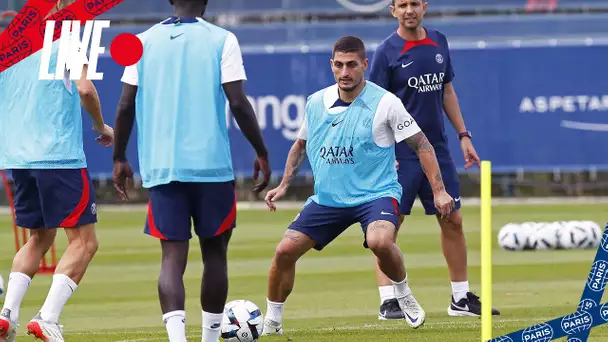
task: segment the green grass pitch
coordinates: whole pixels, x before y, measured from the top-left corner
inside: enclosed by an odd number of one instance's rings
[[[439,230],[434,217],[426,217],[418,208],[406,222],[398,242],[404,253],[411,286],[418,300],[427,312],[426,325],[414,331],[403,322],[381,322],[377,320],[379,298],[374,276],[371,252],[362,249],[362,236],[359,226],[353,226],[323,252],[312,251],[298,262],[295,288],[285,307],[285,336],[262,338],[263,341],[480,341],[480,320],[476,318],[451,318],[445,313],[450,301],[450,282],[440,246]],[[160,262],[160,250],[158,241],[142,234],[145,212],[107,212],[102,209],[99,214],[98,232],[100,249],[82,283],[68,303],[61,318],[67,341],[167,341],[157,297],[156,283]],[[496,234],[501,226],[509,222],[575,220],[592,220],[603,226],[606,221],[606,207],[601,205],[576,205],[510,206],[494,206],[493,215],[493,304],[502,311],[502,315],[494,319],[493,336],[501,335],[572,312],[576,308],[596,250],[519,252],[505,252],[496,245]],[[285,228],[296,215],[297,211],[284,211],[279,208],[279,212],[253,211],[238,211],[238,225],[229,249],[230,299],[248,299],[258,304],[264,313],[268,270],[275,247]],[[187,319],[189,340],[200,341],[201,310],[198,297],[202,264],[196,241],[193,240],[185,281],[187,289]],[[480,292],[480,220],[478,207],[463,208],[464,222],[469,250],[469,276],[473,291]],[[41,306],[50,285],[51,276],[38,276],[34,280],[24,300],[21,311],[20,332]],[[7,279],[14,251],[13,236],[9,216],[0,216],[0,273]],[[593,329],[589,341],[608,341],[608,327]],[[66,246],[65,236],[59,231],[57,245],[59,256]],[[21,335],[18,340],[29,340]]]

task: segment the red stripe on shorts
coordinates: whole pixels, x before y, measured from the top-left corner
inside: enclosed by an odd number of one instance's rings
[[[224,220],[217,231],[215,235],[215,236],[219,236],[220,235],[226,231],[231,228],[235,221],[236,217],[237,206],[236,193],[235,195],[233,205],[230,212]]]
[[[81,197],[77,205],[70,215],[60,223],[60,228],[71,228],[76,227],[80,218],[86,209],[90,200],[90,189],[89,182],[87,174],[86,169],[81,169],[81,174],[83,182],[82,191]]]
[[[399,205],[396,199],[393,198],[392,201],[393,207],[394,205],[395,212],[398,216],[399,214]]]
[[[157,238],[164,240],[168,240],[167,239],[159,230],[156,226],[155,224],[153,215],[152,210],[151,201],[149,201],[148,204],[148,212],[147,216],[148,222],[148,226],[150,231],[150,235]]]

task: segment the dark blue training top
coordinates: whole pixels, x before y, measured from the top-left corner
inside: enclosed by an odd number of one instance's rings
[[[407,110],[413,117],[435,148],[444,146],[447,153],[447,136],[445,135],[443,113],[443,85],[452,82],[454,75],[447,40],[443,34],[435,30],[425,29],[427,33],[427,38],[416,41],[406,41],[395,32],[381,43],[374,54],[371,69],[370,80],[399,97]],[[416,153],[403,141],[396,146],[396,159],[417,158]]]

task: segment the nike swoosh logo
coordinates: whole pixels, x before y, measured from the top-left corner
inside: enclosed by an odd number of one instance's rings
[[[334,127],[341,123],[343,120],[340,121],[336,123],[332,123],[332,127]]]
[[[407,67],[413,63],[413,61],[410,62],[406,64],[402,64],[402,68],[406,68]]]
[[[460,201],[461,197],[459,197],[453,200],[456,202]]]
[[[220,327],[220,324],[218,323],[213,324],[210,328],[212,329],[216,329]]]
[[[170,38],[172,40],[179,37],[180,36],[184,34],[182,33],[180,34],[179,34],[175,36],[171,35]]]
[[[418,319],[418,317],[414,318],[409,315],[406,313],[404,314],[410,319],[412,323],[416,323]]]
[[[464,307],[457,306],[456,304],[453,304],[453,306],[457,309],[465,311],[469,311],[469,308],[467,304],[466,303]]]
[[[394,215],[391,213],[382,211],[381,214],[384,215]]]

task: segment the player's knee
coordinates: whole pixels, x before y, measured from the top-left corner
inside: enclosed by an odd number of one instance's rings
[[[56,233],[56,229],[52,229],[48,230],[44,229],[45,230],[33,230],[28,241],[38,249],[44,250],[48,250],[55,241]]]
[[[375,252],[381,252],[386,251],[391,249],[394,243],[395,239],[395,230],[393,226],[385,225],[387,226],[381,229],[374,227],[370,227],[373,229],[368,229],[366,236],[366,241],[368,248]]]
[[[277,265],[281,266],[285,266],[293,264],[297,261],[298,257],[298,252],[297,248],[294,244],[290,243],[286,243],[282,240],[276,248],[275,252],[275,256],[274,258]]]
[[[456,210],[452,212],[444,223],[441,224],[441,228],[446,232],[462,232],[463,226],[463,222],[462,217],[459,210]]]
[[[94,256],[98,250],[99,246],[98,240],[95,234],[79,234],[74,231],[75,234],[68,234],[68,241],[71,248],[79,251],[83,258],[90,260]],[[78,237],[73,236],[77,235]]]

